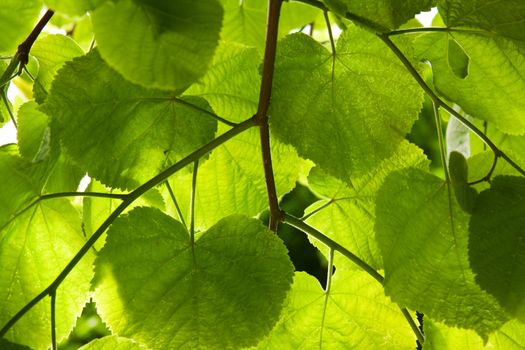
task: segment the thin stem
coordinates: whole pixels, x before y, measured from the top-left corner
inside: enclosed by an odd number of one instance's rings
[[[105,193],[103,192],[91,192],[61,192],[41,195],[39,199],[44,200],[55,198],[68,197],[92,197],[107,198],[124,200],[128,195],[128,194]]]
[[[324,11],[323,13],[324,17],[326,23],[331,47],[333,59],[335,61],[336,50],[335,43],[333,36],[332,28],[331,25],[330,20],[328,15],[328,11]]]
[[[400,308],[405,318],[408,322],[412,330],[416,336],[419,343],[422,345],[425,343],[425,337],[421,330],[419,328],[415,321],[413,319],[409,311],[405,308]]]
[[[523,169],[501,150],[478,128],[450,106],[443,101],[426,83],[408,59],[394,43],[390,39],[387,34],[377,34],[378,37],[387,45],[403,64],[407,70],[433,102],[435,103],[457,119],[475,134],[499,157],[504,159],[521,174],[525,177],[525,170]]]
[[[450,183],[450,176],[447,164],[445,142],[443,135],[441,124],[441,119],[439,113],[439,106],[433,100],[432,104],[433,106],[433,111],[436,130],[438,138],[438,142],[440,150],[440,155],[447,185],[447,187]]]
[[[324,209],[330,205],[336,200],[332,199],[329,199],[331,200],[327,200],[326,203],[323,204],[319,207],[315,209],[311,212],[307,214],[300,218],[301,221],[305,221],[306,220],[312,216],[316,214],[320,211]]]
[[[9,105],[9,102],[6,95],[6,91],[4,89],[2,92],[2,98],[3,102],[5,105],[11,120],[16,129],[18,129],[18,126],[13,113]]]
[[[308,225],[299,219],[292,216],[284,212],[283,222],[317,239],[331,249],[340,253],[362,269],[383,286],[384,281],[384,277],[364,261],[348,250],[339,244],[312,227]],[[412,318],[410,314],[406,309],[407,308],[400,308],[403,314],[409,323],[420,343],[424,344],[424,337]]]
[[[434,32],[440,32],[451,33],[456,32],[469,34],[473,34],[487,36],[494,36],[493,33],[481,30],[461,29],[457,28],[439,27],[420,27],[416,28],[410,28],[390,31],[384,35],[391,36],[407,34],[416,34]]]
[[[51,338],[52,348],[53,350],[57,350],[58,348],[57,344],[56,329],[56,290],[55,290],[50,293],[51,303],[50,301],[51,307]]]
[[[238,123],[235,123],[227,120],[219,116],[214,113],[207,110],[191,103],[175,97],[173,99],[175,102],[180,104],[191,108],[195,110],[203,113],[211,117],[224,124],[232,127],[238,125]]]
[[[497,165],[497,162],[499,158],[496,154],[494,154],[494,158],[491,167],[486,175],[482,178],[478,180],[467,183],[470,185],[474,185],[485,181],[490,182],[490,180],[495,169]]]
[[[383,283],[384,277],[364,261],[354,254],[339,244],[323,234],[319,231],[305,223],[299,219],[292,216],[284,212],[283,222],[291,226],[296,228],[305,233],[315,238],[327,246],[340,253],[346,257],[351,261],[362,269],[381,284]]]
[[[181,210],[177,200],[170,184],[168,180],[166,180],[165,183],[172,201],[173,202],[177,212],[177,214],[181,222],[186,229],[187,229],[187,226],[185,222],[184,217]]]
[[[331,285],[333,272],[333,268],[334,262],[333,264],[334,256],[334,249],[330,247],[327,249],[329,249],[327,269],[327,277],[325,291],[327,293],[329,292]]]
[[[25,207],[17,212],[7,221],[0,227],[0,231],[8,225],[14,220],[18,217],[37,204],[41,201],[55,198],[74,197],[99,197],[106,198],[119,199],[123,200],[128,194],[114,194],[110,193],[88,192],[60,192],[58,193],[47,194],[39,196],[35,199]]]
[[[186,166],[206,155],[214,149],[235,136],[255,125],[253,119],[248,119],[218,137],[166,169],[127,195],[123,201],[109,216],[91,236],[50,285],[44,290],[30,301],[3,326],[0,330],[0,337],[4,336],[11,327],[40,301],[52,292],[56,290],[73,269],[99,238],[122,212],[126,209],[138,198],[151,189],[164,181],[172,175]]]
[[[197,159],[194,163],[194,165],[192,177],[192,184],[190,200],[190,227],[189,229],[190,233],[190,237],[192,249],[192,252],[194,252],[195,236],[195,212],[196,190],[197,181],[198,165],[199,163]]]
[[[268,117],[268,111],[270,102],[276,53],[278,30],[279,19],[282,0],[269,0],[268,11],[266,37],[266,41],[263,64],[263,68],[258,107],[257,112],[253,118],[259,127],[260,131],[260,140],[266,186],[270,211],[269,226],[270,230],[275,232],[279,223],[282,219],[282,213],[279,206],[273,170],[271,153],[270,136]]]

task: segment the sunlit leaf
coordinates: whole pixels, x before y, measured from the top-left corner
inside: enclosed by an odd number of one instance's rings
[[[281,241],[258,221],[241,216],[230,216],[220,221],[206,232],[198,234],[193,247],[188,233],[181,224],[158,210],[139,207],[114,223],[108,234],[107,243],[100,253],[96,263],[96,284],[95,298],[98,309],[113,331],[124,336],[129,336],[153,348],[202,349],[235,349],[255,344],[270,331],[278,319],[282,305],[292,281],[293,270],[285,248]]]

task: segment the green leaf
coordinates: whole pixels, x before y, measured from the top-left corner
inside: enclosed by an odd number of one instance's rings
[[[38,109],[38,103],[31,101],[22,105],[18,111],[18,128],[17,132],[18,136],[18,143],[21,155],[26,159],[33,162],[39,162],[48,157],[51,150],[51,141],[50,130],[48,125],[49,121],[49,117]]]
[[[107,0],[44,0],[47,7],[52,9],[59,13],[74,17],[77,16],[83,16],[87,12],[94,9],[101,4]]]
[[[29,0],[25,1],[15,0],[3,0],[0,9],[0,52],[3,53],[14,54],[18,46],[32,30],[33,26],[37,20],[41,10],[42,4],[42,0]]]
[[[431,0],[378,0],[373,2],[365,0],[323,0],[330,9],[343,16],[354,20],[356,24],[362,25],[366,28],[372,29],[378,32],[386,32],[397,28],[420,12],[431,9],[435,1]]]
[[[141,87],[128,82],[116,72],[106,65],[96,51],[67,63],[57,76],[46,101],[44,109],[53,119],[51,132],[59,137],[66,153],[80,166],[88,171],[89,175],[112,187],[131,188],[149,179],[171,162],[181,158],[213,139],[216,128],[216,121],[206,114],[186,104],[190,103],[209,110],[206,102],[196,97],[183,97],[183,103],[170,93]]]
[[[502,37],[464,32],[453,33],[430,33],[422,35],[415,41],[416,53],[419,59],[431,61],[434,77],[434,84],[438,92],[449,100],[459,104],[464,111],[473,117],[487,121],[506,133],[516,135],[525,133],[525,121],[521,114],[525,108],[525,101],[521,98],[525,93],[525,62],[523,44]],[[458,77],[450,65],[447,53],[450,40],[455,40],[469,58],[468,75],[464,78]]]
[[[202,229],[208,228],[223,217],[237,213],[252,216],[256,215],[268,208],[268,202],[261,155],[259,129],[250,129],[230,140],[213,151],[208,159],[199,166],[197,180],[195,210],[195,226]],[[271,147],[275,182],[278,196],[282,196],[294,188],[297,180],[302,176],[306,176],[312,166],[311,162],[301,159],[293,147],[273,140]],[[170,180],[178,202],[187,218],[189,211],[191,180],[191,173],[179,173]],[[171,199],[166,198],[166,203],[171,203]]]
[[[40,104],[45,100],[47,93],[51,87],[51,83],[56,73],[63,65],[67,61],[84,54],[84,52],[76,42],[67,36],[58,35],[51,35],[39,36],[39,38],[35,43],[31,50],[31,54],[37,58],[39,65],[38,75],[33,86],[33,92],[36,101]]]
[[[328,350],[353,349],[415,349],[414,335],[398,307],[385,297],[381,285],[364,272],[359,270],[338,267],[332,278],[332,285],[326,293],[321,287],[316,279],[302,272],[296,274],[290,295],[279,322],[267,338],[258,345],[257,349],[324,349]],[[344,259],[341,255],[337,260]]]
[[[466,159],[463,154],[455,151],[454,151],[449,154],[449,159],[448,164],[451,182],[458,204],[460,205],[462,209],[471,214],[473,210],[475,201],[477,197],[478,193],[475,189],[469,186],[468,181],[468,164]]]
[[[54,199],[40,202],[17,216],[14,220],[0,229],[0,302],[0,324],[4,324],[32,299],[46,288],[52,282],[85,242],[78,213],[66,199]],[[70,273],[57,291],[56,306],[57,337],[60,341],[69,334],[82,310],[84,304],[88,297],[92,272],[93,254],[88,252],[77,268]],[[49,299],[45,299],[34,307],[7,332],[6,338],[14,342],[30,346],[36,349],[48,349],[50,341],[50,312]]]
[[[449,38],[448,43],[448,51],[447,49],[448,57],[448,63],[450,67],[453,72],[458,78],[463,79],[468,75],[469,59],[468,55],[465,52],[462,47],[458,44],[456,40]]]
[[[435,322],[428,318],[424,319],[425,342],[423,350],[461,349],[464,350],[477,350],[481,349],[494,350],[521,350],[525,348],[525,326],[521,323],[515,320],[509,321],[499,329],[490,335],[488,341],[485,342],[482,338],[473,331],[451,327]]]
[[[221,0],[224,10],[224,19],[221,34],[221,39],[230,42],[236,42],[257,48],[259,52],[263,52],[265,44],[265,35],[268,5],[268,1],[264,0]],[[286,35],[292,30],[312,22],[316,19],[319,10],[311,6],[295,2],[284,1],[282,5],[281,13],[279,21],[279,31],[280,35]]]
[[[32,349],[26,346],[10,342],[4,338],[0,338],[0,343],[1,349],[6,350],[30,350]]]
[[[114,335],[106,336],[102,338],[96,339],[92,341],[86,345],[82,346],[79,350],[134,350],[146,350],[146,347],[132,340]]]
[[[196,83],[187,90],[186,94],[197,96],[205,98],[216,113],[220,116],[234,122],[241,122],[251,117],[256,113],[259,94],[259,85],[253,83],[261,79],[259,69],[261,58],[256,49],[228,42],[223,42],[218,48],[215,57],[206,74]]]
[[[497,329],[506,321],[506,317],[495,299],[477,285],[468,260],[468,217],[459,207],[446,184],[435,176],[416,169],[406,169],[392,173],[388,176],[378,194],[376,210],[376,236],[383,258],[385,270],[385,291],[397,304],[419,311],[433,319],[452,326],[473,329],[484,338]]]
[[[373,169],[384,159],[390,156],[409,130],[416,119],[422,103],[422,92],[397,59],[376,36],[354,27],[342,34],[338,41],[335,57],[321,45],[304,34],[290,35],[279,44],[270,112],[270,123],[277,137],[283,142],[293,144],[301,156],[312,160],[330,174],[346,181],[352,176],[359,176]]]
[[[103,58],[117,71],[132,82],[145,86],[164,89],[184,89],[204,74],[218,43],[223,11],[218,0],[180,0],[176,1],[136,0],[120,0],[115,2],[107,1],[93,12],[92,19],[98,47]]]
[[[492,181],[490,189],[481,192],[475,204],[474,210],[469,227],[470,234],[469,247],[470,262],[476,275],[476,280],[481,287],[496,297],[507,312],[523,322],[525,321],[525,283],[523,277],[525,273],[525,234],[523,228],[525,221],[525,181],[524,177],[506,176],[498,176]]]
[[[454,151],[461,153],[466,158],[470,157],[471,153],[471,145],[470,130],[456,118],[450,118],[447,124],[446,133],[446,145],[447,153],[450,157],[450,153]],[[466,118],[470,121],[472,121],[471,117],[467,116]]]
[[[504,36],[517,41],[525,42],[525,33],[523,30],[523,23],[525,20],[525,3],[521,0],[472,0],[468,1],[460,0],[438,0],[439,8],[439,12],[447,26],[452,28],[463,27],[470,28],[475,27],[488,32],[488,35]]]
[[[138,208],[114,222],[108,234],[106,246],[102,249],[96,262],[96,285],[95,298],[99,312],[114,332],[137,340],[155,349],[233,349],[254,345],[269,332],[277,321],[285,298],[292,282],[293,268],[283,243],[257,220],[237,215],[225,218],[207,231],[197,235],[195,245],[191,244],[189,234],[179,222],[155,209],[147,208]]]
[[[308,178],[309,185],[317,194],[327,198],[315,203],[304,211],[308,214],[323,206],[326,206],[307,219],[308,224],[316,228],[346,248],[350,250],[374,268],[382,268],[382,258],[375,237],[374,225],[375,219],[376,195],[386,176],[393,171],[408,167],[416,167],[426,170],[428,169],[428,161],[419,148],[405,141],[401,143],[393,156],[385,160],[373,171],[361,177],[351,178],[351,186],[328,175],[318,168],[313,169]],[[313,239],[313,243],[323,251],[324,246]]]

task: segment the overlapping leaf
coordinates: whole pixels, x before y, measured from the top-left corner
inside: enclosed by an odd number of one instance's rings
[[[381,186],[385,178],[390,172],[407,167],[416,167],[424,170],[428,169],[428,161],[419,148],[407,142],[402,142],[399,146],[394,155],[382,162],[380,166],[373,171],[359,178],[352,178],[350,186],[345,183],[327,175],[317,168],[313,169],[308,179],[310,187],[319,194],[327,198],[317,202],[307,209],[306,213],[311,212],[327,204],[327,206],[308,218],[307,222],[354,253],[374,268],[382,268],[382,259],[376,242],[374,229],[375,217],[375,204],[377,192]],[[318,248],[323,249],[320,244]]]
[[[215,112],[220,116],[233,122],[240,122],[249,118],[254,115],[257,109],[257,105],[260,79],[259,69],[261,58],[256,49],[228,42],[223,42],[218,48],[213,61],[205,75],[196,83],[187,90],[186,94],[202,97],[206,99]]]
[[[153,176],[168,163],[181,158],[212,139],[215,133],[216,121],[197,108],[209,109],[207,103],[200,98],[184,97],[184,104],[171,93],[143,88],[128,82],[104,63],[96,50],[89,54],[67,63],[60,71],[54,82],[45,105],[45,111],[53,118],[52,132],[59,137],[67,154],[93,177],[112,187],[131,188]],[[188,103],[198,105],[193,109]]]
[[[525,21],[525,3],[520,0],[472,0],[468,1],[458,0],[438,0],[440,14],[448,27],[457,28],[465,27],[482,29],[490,34],[502,36],[525,43],[525,33],[523,30],[523,25]]]
[[[29,0],[25,1],[13,0],[3,0],[0,9],[0,39],[0,52],[3,53],[13,54],[16,50],[17,46],[21,43],[30,32],[39,15],[42,5],[42,0]]]
[[[373,169],[384,159],[390,156],[410,129],[420,110],[422,101],[421,91],[399,61],[377,37],[353,26],[341,36],[338,42],[335,56],[317,42],[303,34],[293,34],[281,41],[278,50],[270,116],[271,125],[279,139],[296,147],[301,156],[312,160],[330,174],[345,181],[354,176],[359,176]]]
[[[47,7],[52,9],[60,13],[70,16],[82,16],[87,12],[94,9],[101,4],[107,0],[44,0]]]
[[[124,336],[130,336],[154,349],[233,349],[253,345],[270,331],[278,319],[283,303],[292,281],[293,268],[283,243],[256,220],[237,215],[225,218],[207,231],[198,235],[193,247],[188,233],[181,224],[158,210],[149,208],[137,208],[115,222],[109,232],[107,241],[96,262],[95,300],[102,316],[114,331]]]
[[[265,25],[266,25],[268,1],[264,0],[220,0],[225,10],[224,16],[223,27],[221,33],[221,39],[230,42],[236,42],[255,47],[262,53],[265,43]],[[316,8],[296,2],[289,2],[285,1],[282,5],[281,13],[279,23],[279,32],[285,35],[292,30],[313,22],[320,11]]]
[[[477,285],[468,260],[468,217],[459,207],[449,189],[442,180],[428,173],[414,169],[407,169],[392,173],[386,179],[378,194],[376,210],[376,236],[383,258],[385,270],[385,292],[396,302],[403,306],[418,310],[433,319],[444,322],[448,325],[472,329],[484,337],[500,327],[507,320],[506,316],[496,300]]]
[[[34,297],[45,289],[54,280],[69,261],[84,243],[79,214],[66,199],[43,201],[31,206],[44,184],[45,178],[37,165],[26,162],[3,149],[0,159],[1,175],[0,190],[0,267],[0,324],[4,324]],[[60,340],[69,333],[88,296],[89,285],[93,256],[89,254],[81,261],[78,269],[69,274],[57,294],[57,334]],[[12,327],[6,336],[10,340],[39,349],[47,349],[50,339],[49,330],[50,308],[48,303],[44,302],[37,305]]]
[[[149,87],[176,90],[185,88],[204,74],[218,43],[223,11],[218,0],[190,0],[168,1],[142,0],[120,0],[106,2],[95,10],[92,15],[95,35],[102,56],[112,67],[132,82]]]
[[[490,189],[481,192],[475,204],[474,210],[469,227],[470,234],[469,245],[469,254],[472,267],[476,275],[476,280],[483,288],[496,297],[509,313],[522,321],[525,321],[525,283],[523,277],[525,273],[525,233],[523,228],[525,223],[525,181],[524,177],[498,176],[492,181]]]
[[[525,346],[525,326],[521,323],[515,320],[510,321],[505,324],[498,330],[489,336],[488,341],[485,341],[478,335],[474,331],[449,327],[437,322],[432,321],[431,319],[425,318],[424,325],[424,329],[426,337],[423,350],[461,349],[468,350],[478,350],[483,349],[490,350],[522,350]]]
[[[415,349],[415,337],[398,307],[385,297],[381,286],[363,271],[338,267],[332,279],[332,285],[328,291],[323,290],[316,279],[302,272],[296,274],[290,295],[279,322],[267,338],[258,345],[257,349],[328,349],[338,350],[343,349]],[[345,258],[337,256],[337,261]]]
[[[328,7],[344,17],[355,18],[357,24],[363,23],[365,27],[370,28],[378,32],[386,32],[390,30],[395,29],[412,18],[421,11],[429,10],[435,2],[434,0],[381,0],[377,1],[357,0],[324,0]]]
[[[39,37],[32,48],[31,54],[37,58],[39,65],[39,70],[33,88],[35,100],[39,103],[43,102],[51,85],[51,83],[58,69],[67,61],[84,54],[83,50],[73,40],[66,36],[62,35],[48,35]]]

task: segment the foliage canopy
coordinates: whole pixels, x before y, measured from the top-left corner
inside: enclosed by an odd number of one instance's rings
[[[525,79],[525,5],[522,0],[287,0],[30,0],[2,0],[0,8],[0,95],[0,126],[10,121],[17,127],[17,143],[0,146],[0,347],[8,349],[54,349],[69,336],[87,302],[91,300],[112,334],[85,344],[81,349],[416,349],[524,349],[525,345]],[[302,231],[327,260],[325,281],[295,269],[285,245],[276,233],[286,226]],[[307,187],[315,196],[300,219],[284,209],[283,198],[297,186]],[[433,27],[423,27],[413,16],[437,6]],[[83,177],[88,187],[78,187]]]

